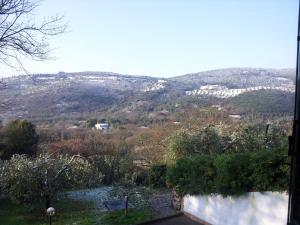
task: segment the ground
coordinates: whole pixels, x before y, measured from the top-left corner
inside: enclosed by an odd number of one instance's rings
[[[53,218],[53,225],[89,225],[96,224],[98,225],[135,224],[146,221],[172,213],[168,199],[169,194],[164,190],[155,191],[144,187],[132,188],[128,189],[121,187],[101,187],[101,188],[85,190],[72,191],[59,196],[57,200],[53,201],[51,205],[56,208],[56,214]],[[48,224],[48,219],[45,215],[42,204],[30,204],[30,206],[19,204],[15,204],[5,197],[0,200],[0,224],[11,225],[44,225]],[[123,210],[119,211],[110,212],[104,207],[103,202],[107,200],[118,199],[122,198],[124,193],[130,193],[130,201],[134,208],[129,210],[128,216],[125,217]],[[153,202],[156,207],[153,207]]]
[[[194,220],[187,216],[182,213],[166,218],[159,219],[147,222],[145,222],[139,225],[203,225],[203,224]]]

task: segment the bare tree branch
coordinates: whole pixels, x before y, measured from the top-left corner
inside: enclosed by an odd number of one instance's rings
[[[33,12],[38,5],[39,1],[35,0],[0,0],[0,61],[5,64],[11,67],[16,67],[16,65],[24,69],[20,59],[21,56],[29,58],[33,60],[45,60],[50,59],[49,55],[50,51],[48,40],[48,36],[53,36],[61,34],[66,31],[66,24],[63,23],[63,17],[57,16],[46,19],[39,24],[33,23]]]

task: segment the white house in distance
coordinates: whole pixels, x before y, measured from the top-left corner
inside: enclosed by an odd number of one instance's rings
[[[107,123],[96,123],[95,126],[96,131],[97,130],[106,131],[109,129],[109,124]]]

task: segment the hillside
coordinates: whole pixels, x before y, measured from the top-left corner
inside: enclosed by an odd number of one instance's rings
[[[75,118],[84,120],[93,117],[112,117],[124,119],[150,121],[167,118],[173,113],[189,107],[203,107],[216,104],[231,107],[242,113],[250,110],[259,112],[288,113],[292,112],[294,86],[294,69],[281,69],[231,68],[227,69],[209,71],[168,78],[157,78],[145,76],[134,76],[103,72],[87,72],[69,73],[61,72],[57,74],[40,74],[29,76],[20,76],[8,78],[3,78],[2,86],[0,90],[0,119],[4,122],[13,118],[25,118],[37,121],[46,121]],[[270,110],[272,108],[277,110]]]

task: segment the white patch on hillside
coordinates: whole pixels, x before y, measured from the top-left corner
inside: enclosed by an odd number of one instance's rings
[[[117,77],[113,76],[83,76],[81,77],[85,79],[98,80],[117,80]]]
[[[278,90],[286,92],[291,92],[292,94],[295,90],[295,86],[290,84],[284,84],[281,86],[260,86],[244,88],[230,89],[225,86],[217,85],[206,85],[202,86],[198,89],[195,89],[190,91],[186,91],[186,95],[193,96],[202,95],[207,96],[211,96],[219,98],[229,98],[237,96],[243,93],[261,90]]]
[[[54,77],[35,77],[35,79],[42,80],[54,80],[58,78]]]
[[[145,92],[156,91],[162,89],[166,88],[165,87],[165,85],[161,84],[166,82],[159,82],[160,80],[158,82],[151,85],[149,85],[144,89],[141,91]]]

